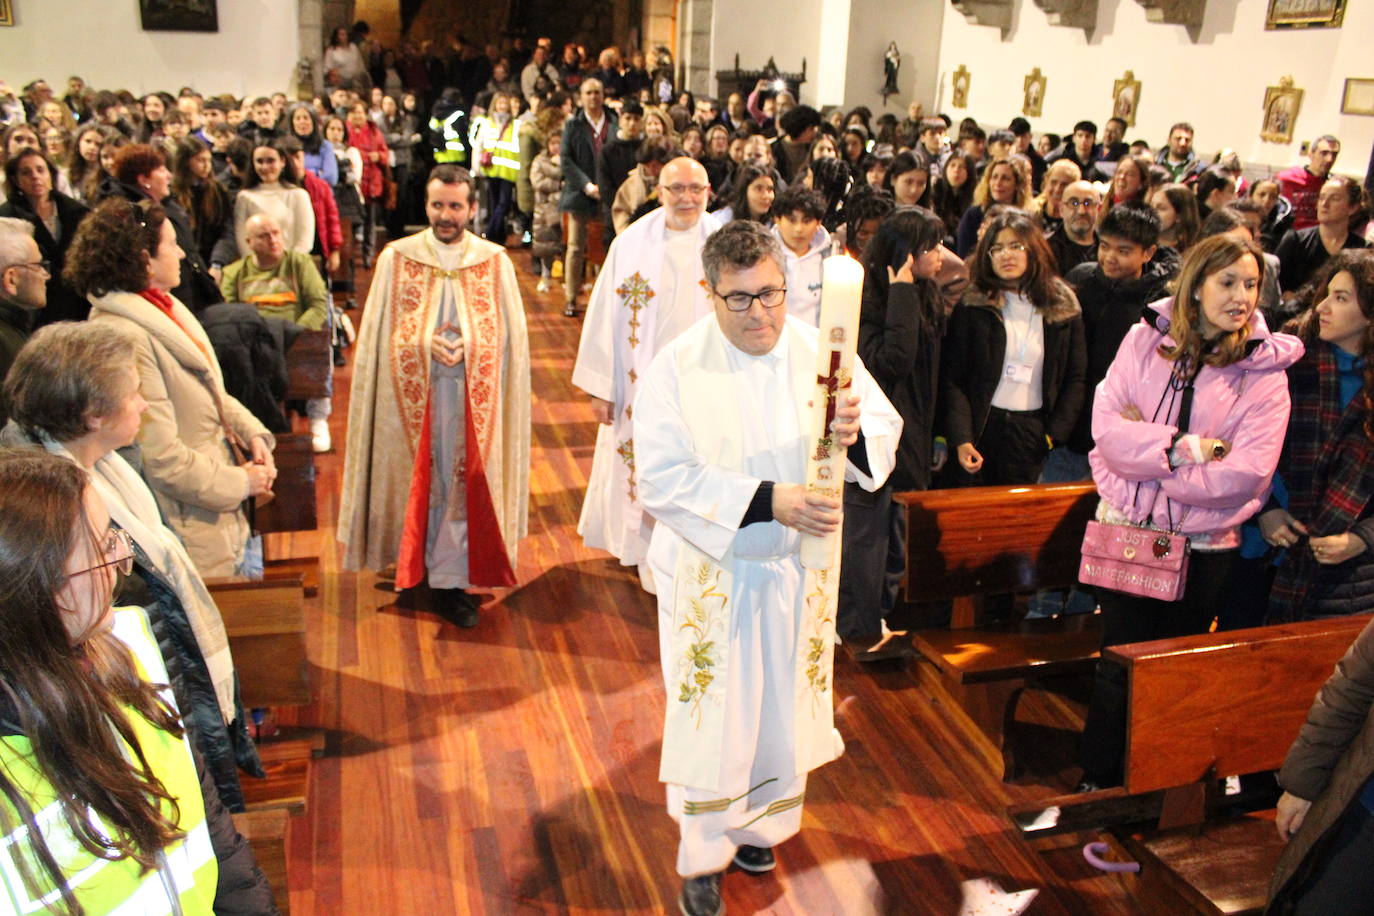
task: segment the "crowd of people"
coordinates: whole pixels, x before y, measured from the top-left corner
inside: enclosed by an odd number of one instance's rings
[[[681,573],[656,545],[656,521],[684,543],[726,536],[689,506],[678,470],[691,438],[664,418],[721,411],[680,386],[701,358],[766,387],[779,381],[747,358],[814,349],[824,257],[848,252],[864,267],[859,340],[866,456],[834,505],[798,494],[782,456],[720,458],[768,484],[730,490],[741,534],[759,522],[808,533],[830,531],[845,508],[836,636],[878,659],[904,565],[905,516],[891,496],[909,490],[1092,479],[1101,497],[1096,520],[1186,537],[1191,560],[1178,594],[1162,599],[1099,586],[1033,596],[1031,616],[1101,611],[1103,645],[1374,610],[1374,257],[1368,196],[1359,181],[1335,172],[1341,141],[1317,136],[1301,165],[1258,176],[1229,149],[1201,157],[1190,123],[1175,123],[1156,150],[1118,119],[1037,135],[1022,117],[997,130],[909,106],[906,116],[800,105],[793,90],[765,80],[717,99],[678,91],[637,52],[552,44],[379,48],[363,24],[333,33],[321,57],[326,92],[310,100],[93,90],[72,76],[61,99],[40,79],[16,94],[1,85],[0,388],[0,610],[18,637],[0,648],[6,700],[4,755],[28,755],[40,782],[21,785],[0,773],[6,829],[27,828],[38,868],[14,891],[101,913],[138,892],[175,852],[201,877],[164,886],[188,908],[270,913],[262,881],[225,814],[243,804],[239,772],[259,773],[222,626],[203,579],[261,574],[249,516],[255,501],[272,497],[274,433],[290,428],[273,385],[291,335],[335,326],[332,290],[351,298],[354,267],[377,268],[351,410],[342,534],[351,566],[400,564],[398,586],[428,582],[464,627],[478,623],[467,586],[511,584],[528,488],[528,351],[509,251],[529,247],[528,266],[573,319],[587,306],[573,382],[589,394],[601,428],[579,533],[634,567],[671,622]],[[771,846],[798,830],[805,772],[765,794],[796,814],[745,836],[709,819],[683,820],[684,913],[718,913],[720,855],[751,872],[773,868]],[[1119,784],[1124,744],[1124,672],[1100,662],[1082,743],[1083,791]],[[123,888],[83,890],[45,845],[59,828],[35,807],[57,795],[81,857],[124,856]],[[1280,829],[1293,833],[1327,782],[1311,772],[1310,734],[1285,773]],[[379,413],[402,394],[380,366],[386,346],[431,356],[413,416]],[[1340,790],[1360,802],[1338,811],[1341,849],[1370,850],[1368,774]],[[396,291],[429,275],[434,325],[390,330]],[[1284,892],[1317,901],[1350,876],[1317,867]],[[728,420],[773,443],[791,433],[742,401]],[[318,451],[329,450],[329,397],[301,404]],[[757,529],[734,571],[744,581],[777,550]],[[477,361],[501,380],[490,404],[469,399]],[[747,716],[724,725],[762,746],[783,739]],[[683,769],[677,806],[715,805]],[[482,283],[502,291],[495,318],[474,320]],[[860,440],[858,400],[839,414],[840,442]],[[486,436],[478,475],[460,457],[466,435]],[[427,501],[373,479],[415,475]],[[729,348],[697,328],[714,313]],[[142,606],[147,618],[110,613],[114,604]],[[88,808],[110,829],[84,827]]]

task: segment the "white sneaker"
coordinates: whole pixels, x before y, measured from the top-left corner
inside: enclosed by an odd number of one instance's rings
[[[537,293],[546,293],[550,288],[549,279],[541,277],[536,287]]]
[[[315,453],[324,453],[330,451],[332,446],[329,427],[327,419],[311,419],[309,423],[310,432],[312,437],[312,448]]]

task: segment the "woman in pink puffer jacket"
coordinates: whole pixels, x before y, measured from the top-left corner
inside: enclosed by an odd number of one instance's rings
[[[1260,251],[1255,245],[1218,235],[1189,249],[1177,281],[1176,296],[1152,304],[1144,320],[1129,331],[1093,401],[1092,432],[1097,445],[1088,457],[1101,499],[1096,517],[1103,522],[1140,524],[1188,535],[1192,551],[1183,598],[1169,602],[1098,588],[1103,646],[1205,633],[1222,603],[1228,575],[1239,545],[1239,526],[1264,504],[1285,436],[1290,404],[1285,370],[1302,356],[1304,346],[1295,336],[1270,333],[1255,305],[1265,269]],[[1126,686],[1124,670],[1111,662],[1099,662],[1082,743],[1083,779],[1079,791],[1120,784],[1125,743]],[[1190,376],[1194,392],[1187,430],[1179,430],[1178,421]]]

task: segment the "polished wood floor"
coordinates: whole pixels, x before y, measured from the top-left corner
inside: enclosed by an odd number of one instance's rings
[[[319,459],[321,590],[311,609],[309,642],[317,702],[283,718],[326,730],[327,754],[314,765],[307,812],[293,821],[289,838],[291,909],[297,916],[676,913],[675,828],[666,813],[657,776],[662,706],[653,601],[612,559],[582,546],[575,529],[596,433],[589,407],[568,382],[580,324],[561,315],[561,290],[539,295],[524,252],[514,252],[528,318],[534,391],[530,537],[520,546],[519,587],[487,596],[478,628],[461,631],[425,606],[403,607],[374,574],[342,572],[333,538],[343,457],[337,451]],[[1087,836],[1051,849],[1033,849],[1016,836],[1001,812],[1008,803],[1063,792],[1071,779],[1072,740],[1060,705],[1039,696],[1025,703],[1025,737],[1037,752],[1026,777],[1004,785],[988,772],[953,719],[920,687],[908,665],[863,668],[837,652],[837,719],[848,753],[811,777],[802,834],[779,848],[779,869],[763,878],[732,870],[723,885],[731,914],[956,914],[962,880],[991,875],[1006,889],[1042,888],[1029,913],[1139,913],[1115,878],[1092,871],[1078,851]],[[336,375],[333,435],[339,450],[345,441],[349,370]]]

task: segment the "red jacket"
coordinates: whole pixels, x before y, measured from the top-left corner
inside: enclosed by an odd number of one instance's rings
[[[303,177],[303,185],[310,197],[315,216],[315,224],[321,252],[326,260],[332,252],[341,248],[343,242],[340,221],[332,190],[328,184],[314,174],[306,172]]]
[[[368,121],[362,129],[357,129],[350,124],[348,128],[348,144],[359,151],[363,162],[363,170],[361,178],[361,191],[365,200],[379,199],[385,196],[384,168],[387,162],[388,147],[382,133],[373,122]],[[381,154],[375,162],[369,154],[374,152]]]

